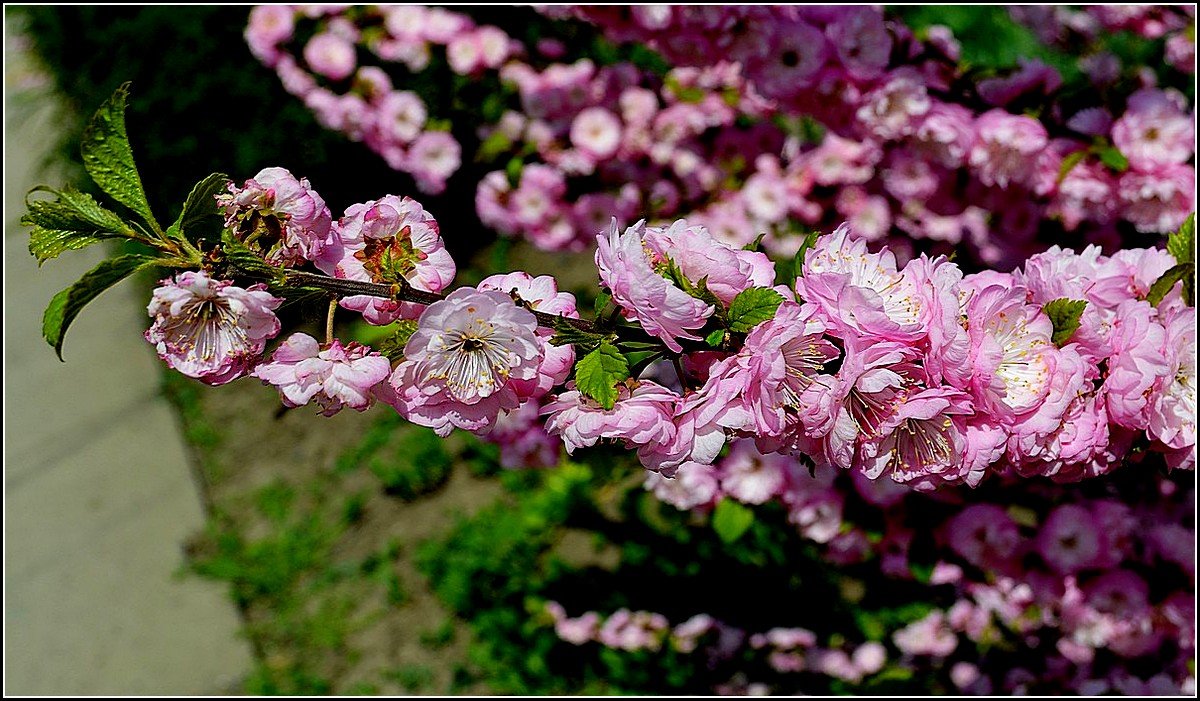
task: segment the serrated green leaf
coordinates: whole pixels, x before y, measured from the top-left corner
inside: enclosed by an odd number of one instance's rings
[[[217,215],[219,211],[215,197],[219,194],[226,191],[226,187],[230,180],[228,176],[222,173],[213,173],[203,179],[196,184],[186,199],[179,217],[168,230],[168,235],[186,237],[189,229],[205,218]]]
[[[1129,167],[1129,163],[1126,157],[1115,147],[1106,145],[1095,149],[1096,154],[1102,163],[1111,169],[1119,173],[1125,172]]]
[[[1191,263],[1183,263],[1172,267],[1162,274],[1152,285],[1145,299],[1153,306],[1157,306],[1178,282],[1190,279],[1194,280],[1195,265]]]
[[[38,187],[29,192],[47,192],[56,196],[55,200],[26,200],[27,213],[21,217],[20,223],[34,227],[30,234],[29,250],[37,259],[39,264],[68,250],[80,249],[106,238],[133,238],[136,234],[117,214],[104,208],[89,195],[69,188],[59,191],[44,187]]]
[[[766,232],[761,232],[756,238],[753,242],[744,246],[742,250],[751,251],[759,251],[761,247],[761,243],[766,236]]]
[[[610,294],[606,292],[600,292],[595,299],[593,305],[593,310],[596,316],[598,317],[602,315],[608,306],[612,298]]]
[[[553,327],[555,331],[549,342],[553,345],[573,345],[580,349],[589,350],[597,346],[601,342],[611,337],[605,334],[586,331],[575,326],[560,317],[554,321]]]
[[[222,231],[222,242],[221,251],[228,262],[241,271],[254,275],[282,281],[282,270],[267,263],[262,257],[236,238],[230,230],[226,229]]]
[[[130,83],[124,83],[96,112],[83,132],[81,152],[85,168],[94,181],[104,192],[139,216],[156,232],[161,233],[161,229],[154,218],[135,165],[125,126],[125,107]]]
[[[1171,233],[1168,237],[1166,248],[1175,259],[1177,263],[1195,263],[1195,240],[1194,236],[1195,220],[1195,213],[1191,213],[1178,230]]]
[[[577,362],[575,370],[575,379],[577,390],[598,402],[605,410],[613,409],[617,396],[616,385],[629,377],[628,361],[615,346],[605,341]]]
[[[712,518],[712,525],[719,538],[726,544],[732,544],[742,537],[754,522],[754,514],[752,510],[731,498],[723,498],[715,507]]]
[[[1086,150],[1080,150],[1068,154],[1062,161],[1057,179],[1057,182],[1061,184],[1067,175],[1086,158],[1087,154]]]
[[[807,251],[814,247],[820,235],[818,231],[811,231],[806,234],[804,239],[793,258],[792,263],[792,279],[794,280],[803,276],[803,267],[806,257]]]
[[[730,330],[737,332],[748,332],[760,323],[773,318],[778,308],[783,301],[783,296],[771,288],[750,288],[739,293],[731,303],[727,317]]]
[[[724,341],[726,333],[725,329],[716,329],[707,335],[705,338],[706,343],[710,346],[715,348],[720,346]]]
[[[1050,301],[1043,305],[1043,309],[1052,322],[1054,330],[1052,336],[1052,340],[1058,347],[1067,343],[1079,327],[1081,318],[1086,306],[1086,301],[1061,298]]]
[[[394,323],[396,330],[394,334],[375,343],[373,347],[392,362],[402,360],[404,356],[404,349],[408,341],[417,329],[417,322],[410,320],[402,320]]]
[[[129,254],[107,259],[85,274],[75,283],[54,296],[48,306],[43,316],[43,335],[46,340],[55,350],[60,360],[62,359],[62,347],[67,329],[83,307],[107,289],[139,269],[154,264],[154,259],[141,255]]]

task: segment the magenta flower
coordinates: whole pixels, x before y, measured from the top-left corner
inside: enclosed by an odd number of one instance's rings
[[[558,291],[556,280],[549,276],[539,276],[535,278],[526,273],[518,272],[490,276],[479,283],[478,289],[499,291],[516,297],[531,308],[541,312],[571,318],[579,318],[573,294]],[[533,397],[543,395],[553,387],[564,382],[573,368],[575,359],[574,347],[570,345],[552,345],[549,340],[555,332],[551,329],[538,326],[537,335],[542,346],[543,358],[536,383],[527,387],[515,380],[516,386],[521,397]]]
[[[1048,566],[1061,574],[1071,574],[1092,566],[1100,555],[1102,545],[1100,529],[1088,510],[1080,506],[1069,504],[1057,507],[1047,518],[1037,536],[1037,549]]]
[[[278,388],[284,405],[294,407],[306,405],[315,398],[325,416],[332,416],[347,406],[358,411],[365,411],[373,403],[372,388],[385,380],[391,372],[390,361],[367,347],[354,343],[343,346],[336,338],[324,349],[314,338],[302,333],[295,333],[274,351],[271,361],[258,365],[250,375]]]
[[[323,199],[311,188],[307,179],[297,179],[286,169],[273,167],[264,169],[239,187],[230,182],[227,193],[217,196],[218,205],[224,210],[226,225],[242,240],[263,250],[267,261],[275,265],[296,265],[306,261],[318,261],[338,247],[337,233],[331,230],[331,215]]]
[[[437,222],[420,204],[410,198],[387,195],[379,200],[350,206],[336,226],[343,246],[339,259],[318,261],[318,267],[338,278],[393,284],[403,279],[417,289],[430,292],[439,292],[450,284],[456,272],[455,264],[441,239]],[[415,318],[420,312],[419,305],[375,297],[358,295],[344,298],[341,303],[344,308],[361,312],[369,324],[389,324],[399,318]]]
[[[479,433],[490,427],[501,412],[518,408],[521,398],[514,383],[535,381],[543,358],[536,332],[536,319],[530,312],[517,306],[507,294],[460,287],[443,300],[430,305],[421,315],[416,331],[405,346],[405,359],[397,366],[389,381],[395,394],[386,398],[408,421],[433,428],[439,435],[446,436],[456,427]]]
[[[621,306],[627,319],[635,320],[649,333],[659,338],[671,349],[677,352],[683,350],[676,338],[699,340],[688,331],[700,328],[713,311],[713,307],[691,296],[656,272],[649,259],[643,239],[646,229],[644,219],[620,234],[614,217],[608,232],[597,236],[598,249],[595,258],[602,282],[610,291],[614,300]]]
[[[147,309],[154,321],[144,337],[156,347],[159,357],[175,370],[211,385],[222,385],[242,376],[258,361],[269,339],[278,334],[281,325],[273,311],[284,301],[270,295],[262,283],[246,288],[235,287],[231,281],[213,279],[205,271],[188,271],[160,282]]]
[[[986,570],[998,570],[1018,553],[1018,547],[1022,541],[1018,528],[1002,507],[992,504],[974,504],[967,507],[950,520],[946,527],[946,535],[949,545],[958,555],[971,564]]]

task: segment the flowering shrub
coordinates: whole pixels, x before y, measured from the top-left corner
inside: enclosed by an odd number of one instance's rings
[[[671,68],[623,62],[601,65],[586,57],[567,63],[564,43],[547,35],[525,43],[459,13],[419,7],[319,9],[266,6],[255,10],[245,34],[252,49],[329,126],[369,145],[395,168],[412,173],[423,191],[436,192],[461,163],[463,138],[476,142],[477,161],[507,165],[480,180],[475,201],[480,220],[503,235],[519,235],[550,250],[587,248],[596,230],[615,215],[624,227],[644,217],[664,225],[680,215],[740,247],[764,232],[767,250],[790,255],[800,243],[795,231],[828,230],[845,220],[871,242],[888,243],[907,259],[915,238],[926,251],[959,247],[988,267],[1012,268],[1053,240],[1144,246],[1148,236],[1173,231],[1194,207],[1194,115],[1182,93],[1158,85],[1154,74],[1125,75],[1101,50],[1087,52],[1086,74],[1067,83],[1057,69],[1035,60],[1001,76],[979,72],[961,61],[961,47],[947,27],[931,26],[917,34],[875,8],[645,8],[545,7],[539,12],[565,21],[576,17],[596,24],[614,42],[639,42],[659,51]],[[450,135],[434,128],[423,95],[391,87],[406,75],[433,70],[445,62],[452,74],[504,85],[478,133]],[[1148,37],[1174,31],[1166,51],[1178,58],[1194,20],[1183,7],[1124,11],[1086,10],[1090,23],[1072,20],[1074,10],[1058,9],[1058,24],[1093,37],[1097,27],[1138,27]],[[329,63],[318,48],[337,43],[342,63]],[[1016,8],[1017,16],[1042,18],[1036,9]],[[355,41],[370,59],[355,61]],[[312,34],[302,51],[294,39]],[[1054,21],[1038,27],[1053,35]]]
[[[805,560],[938,589],[935,598],[901,615],[855,616],[868,594],[840,579],[836,615],[812,630],[799,621],[738,620],[737,611],[594,605],[547,595],[529,603],[531,635],[591,650],[612,668],[614,655],[665,651],[722,672],[705,691],[807,690],[845,690],[886,680],[899,668],[927,671],[950,691],[1185,691],[1194,685],[1191,605],[1194,491],[1153,468],[1194,469],[1196,429],[1192,123],[1174,94],[1142,86],[1098,142],[1049,135],[1067,124],[1050,108],[1042,121],[1004,109],[1057,80],[1041,67],[973,86],[970,101],[949,99],[961,86],[951,37],[939,30],[918,41],[873,10],[637,9],[628,17],[575,9],[620,42],[669,28],[660,50],[676,67],[663,74],[629,65],[532,64],[504,33],[441,9],[305,9],[321,28],[304,46],[304,64],[334,84],[356,78],[345,96],[324,89],[279,45],[293,37],[297,10],[267,6],[254,10],[248,41],[323,117],[409,168],[426,193],[440,192],[460,158],[445,131],[430,130],[419,97],[394,92],[385,73],[357,66],[356,41],[416,72],[439,46],[453,72],[471,77],[493,69],[515,82],[525,114],[509,112],[482,139],[500,154],[525,141],[542,160],[484,177],[477,206],[552,249],[594,242],[599,288],[589,301],[559,289],[556,279],[514,270],[462,286],[434,214],[414,199],[390,194],[346,207],[338,218],[308,180],[272,166],[239,183],[218,172],[197,183],[172,225],[161,226],[145,197],[125,131],[123,89],[95,115],[83,143],[83,162],[99,188],[133,215],[132,219],[69,187],[28,201],[31,252],[41,261],[108,239],[135,240],[143,249],[108,259],[50,301],[43,334],[60,355],[66,329],[89,300],[138,269],[170,270],[153,294],[147,338],[170,368],[212,386],[251,376],[276,389],[287,408],[315,403],[323,415],[380,404],[444,437],[458,427],[496,443],[506,467],[545,466],[635,451],[649,494],[677,511],[678,545],[702,521],[724,547],[746,537],[784,567],[790,541],[803,541]],[[1166,248],[1050,248],[1029,256],[987,237],[988,218],[980,214],[975,253],[1000,267],[969,273],[948,256],[920,252],[846,208],[856,196],[889,218],[934,204],[946,187],[1006,215],[1041,197],[1029,231],[1038,230],[1047,212],[1111,230],[1117,220],[1169,236]],[[268,353],[285,301],[326,302],[325,339],[295,331]],[[802,144],[786,121],[837,83],[851,86],[818,116],[827,133]],[[347,311],[388,332],[370,345],[338,338],[334,321]],[[568,206],[569,174],[599,185]],[[1043,649],[1036,663],[1008,655],[1012,646]],[[693,65],[717,50],[737,63]],[[754,547],[723,565],[755,565]],[[713,218],[712,210],[739,208],[742,218]],[[713,163],[736,156],[728,178]],[[1122,186],[1141,194],[1113,200]],[[546,59],[564,50],[544,43]]]

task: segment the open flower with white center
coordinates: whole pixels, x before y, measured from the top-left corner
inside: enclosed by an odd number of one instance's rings
[[[911,347],[892,342],[860,343],[851,341],[847,346],[845,358],[835,380],[830,403],[832,410],[828,418],[833,424],[823,440],[825,456],[830,462],[844,469],[852,468],[860,438],[873,438],[904,396],[912,389],[917,377],[917,370],[914,364],[917,354]]]
[[[290,407],[303,406],[315,399],[322,408],[322,415],[331,416],[347,406],[362,412],[372,405],[372,388],[387,378],[392,369],[388,359],[357,343],[343,344],[336,339],[324,347],[315,339],[303,333],[295,333],[274,351],[271,361],[260,364],[250,375],[278,388],[284,405]]]
[[[1172,360],[1163,390],[1152,400],[1148,433],[1172,449],[1184,449],[1195,445],[1197,432],[1196,377],[1197,362],[1196,353],[1196,316],[1194,310],[1188,307],[1180,306],[1163,314],[1161,318],[1166,331],[1165,351]]]
[[[318,261],[318,268],[338,278],[392,284],[404,280],[420,291],[438,292],[447,287],[454,278],[456,267],[440,236],[437,222],[420,204],[410,198],[388,195],[378,200],[350,206],[336,225],[343,247],[340,258]],[[421,306],[378,297],[358,295],[344,298],[341,303],[343,308],[361,312],[368,323],[383,325],[401,318],[414,319],[420,312]]]
[[[541,345],[536,335],[537,321],[532,313],[516,305],[508,294],[460,287],[443,300],[430,305],[418,320],[418,328],[405,346],[405,360],[397,366],[389,381],[396,395],[383,398],[411,422],[433,428],[439,435],[446,436],[456,427],[479,433],[491,426],[500,412],[517,409],[522,399],[513,383],[535,381],[543,358]]]
[[[570,318],[579,318],[574,294],[558,291],[557,283],[553,277],[547,275],[534,277],[524,272],[516,272],[490,276],[479,283],[478,289],[499,291],[516,297],[530,308],[542,312]],[[575,356],[574,345],[551,345],[550,340],[554,333],[552,329],[539,326],[536,332],[543,351],[543,358],[536,381],[528,383],[517,381],[516,388],[521,397],[535,397],[544,395],[553,387],[564,382],[574,366]]]
[[[265,285],[259,284],[244,289],[233,285],[231,281],[213,279],[205,271],[188,271],[161,282],[154,292],[147,311],[155,321],[145,333],[146,340],[155,345],[159,356],[173,369],[211,385],[225,384],[245,374],[261,356],[267,341],[280,331],[280,323],[273,312],[283,301],[267,293]]]
[[[819,237],[815,246],[807,252],[803,266],[803,276],[796,278],[796,291],[800,300],[818,305],[825,319],[841,330],[841,335],[863,335],[881,340],[912,341],[926,334],[926,326],[923,322],[923,298],[926,294],[910,275],[898,271],[894,255],[886,249],[878,253],[869,253],[864,239],[851,238],[851,228],[843,223],[831,235]]]
[[[580,112],[572,123],[569,135],[571,142],[575,147],[599,160],[609,158],[615,154],[620,144],[622,126],[619,118],[610,111],[602,107],[591,107]]]
[[[1010,424],[1018,417],[1039,408],[1049,391],[1057,357],[1051,340],[1053,325],[1040,306],[1026,303],[1027,291],[1006,274],[968,276],[963,283],[965,302],[963,306],[970,344],[971,389],[980,410],[1002,423]]]

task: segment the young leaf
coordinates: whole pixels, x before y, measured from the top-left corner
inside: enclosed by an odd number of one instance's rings
[[[1096,153],[1102,163],[1118,173],[1122,173],[1129,169],[1129,163],[1127,159],[1119,150],[1112,146],[1104,146],[1096,149]]]
[[[754,519],[754,512],[749,508],[730,498],[723,498],[717,505],[713,512],[712,525],[719,538],[726,544],[732,544],[744,535],[753,523]]]
[[[231,231],[225,228],[222,232],[222,245],[221,250],[225,258],[237,268],[251,274],[271,279],[281,278],[284,271],[267,263],[264,259],[235,237]]]
[[[804,240],[794,256],[792,262],[792,279],[794,280],[803,276],[803,266],[806,256],[808,250],[814,247],[820,235],[818,231],[810,231],[805,236]]]
[[[628,360],[612,345],[605,340],[576,364],[575,372],[575,383],[580,392],[596,401],[606,410],[613,409],[617,396],[616,385],[629,377]]]
[[[710,346],[715,348],[719,347],[724,342],[726,333],[725,329],[716,329],[707,335],[705,338],[706,343]]]
[[[1195,213],[1191,213],[1178,230],[1169,235],[1166,247],[1178,263],[1195,263],[1195,240],[1194,236],[1195,220]]]
[[[394,323],[397,328],[395,333],[374,344],[376,350],[390,361],[395,362],[403,359],[404,348],[408,341],[417,329],[417,322],[409,320],[402,320]]]
[[[1079,327],[1081,318],[1087,303],[1081,300],[1072,300],[1065,298],[1051,300],[1042,307],[1052,322],[1053,328],[1052,341],[1060,347],[1068,341]]]
[[[135,165],[125,126],[125,107],[130,83],[124,83],[95,114],[83,132],[81,150],[85,169],[100,188],[111,197],[137,214],[156,232],[162,232],[153,216]]]
[[[727,316],[730,330],[737,332],[748,332],[760,323],[773,318],[778,308],[783,301],[783,297],[773,289],[767,288],[749,288],[739,293],[732,302]]]
[[[128,254],[104,260],[75,283],[54,296],[48,306],[43,317],[43,335],[46,340],[55,350],[60,360],[62,359],[62,348],[66,330],[83,307],[107,289],[139,269],[153,265],[153,259],[142,255]]]
[[[229,177],[222,173],[213,173],[197,183],[189,194],[177,219],[167,230],[168,236],[185,237],[189,228],[206,217],[217,215],[219,211],[217,206],[215,197],[226,190],[226,186],[230,181]]]
[[[594,312],[597,317],[604,313],[612,298],[610,294],[606,292],[600,292],[594,300],[593,309]]]
[[[38,265],[68,250],[80,249],[106,238],[133,238],[136,234],[118,215],[102,207],[89,195],[69,188],[59,191],[39,186],[30,192],[43,191],[56,195],[56,200],[26,200],[27,213],[21,217],[20,223],[34,227],[30,235],[29,250],[38,260]]]
[[[1184,280],[1187,288],[1186,280],[1190,279],[1194,281],[1195,264],[1191,263],[1183,263],[1172,267],[1162,274],[1152,285],[1145,299],[1153,306],[1157,306],[1171,290],[1177,282]]]
[[[1071,171],[1087,157],[1087,150],[1079,150],[1071,153],[1064,157],[1061,165],[1059,171],[1057,182],[1061,184],[1062,182]]]
[[[566,321],[559,319],[554,322],[555,333],[550,340],[551,345],[574,345],[584,349],[590,349],[609,337],[601,333],[589,332],[574,326]]]

